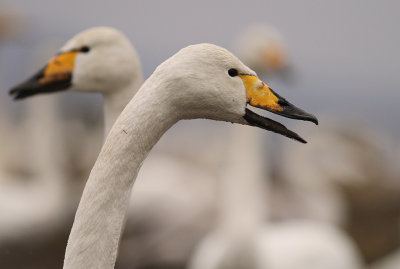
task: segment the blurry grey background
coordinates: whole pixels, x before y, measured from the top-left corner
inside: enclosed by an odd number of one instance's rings
[[[332,165],[336,172],[336,159],[353,160],[348,163],[371,177],[372,184],[358,196],[350,192],[349,197],[370,200],[365,212],[382,211],[379,203],[393,197],[395,212],[389,222],[398,234],[398,194],[394,190],[392,195],[387,190],[392,188],[382,171],[387,171],[386,160],[372,150],[376,144],[381,145],[392,138],[397,146],[400,138],[400,92],[400,77],[397,73],[400,69],[400,1],[310,1],[233,1],[116,1],[94,0],[87,1],[21,0],[0,0],[0,13],[12,13],[22,20],[16,27],[18,34],[12,38],[0,40],[0,109],[12,123],[22,121],[28,105],[33,100],[14,102],[8,94],[9,89],[37,71],[63,44],[77,33],[90,27],[103,25],[117,28],[126,34],[140,55],[145,78],[149,76],[159,64],[185,46],[196,43],[209,42],[231,49],[239,33],[249,25],[258,22],[272,24],[279,30],[287,42],[289,62],[293,71],[293,77],[288,81],[274,77],[270,79],[262,77],[271,87],[296,105],[318,116],[321,127],[304,124],[304,128],[292,127],[302,135],[307,130],[314,135],[314,139],[304,136],[310,143],[302,149],[316,148],[333,158]],[[12,242],[0,250],[0,261],[7,264],[9,268],[56,268],[54,264],[60,267],[72,218],[72,211],[70,218],[51,242],[40,243],[29,239],[21,244]],[[199,154],[189,146],[212,148],[217,133],[224,129],[223,123],[198,120],[179,122],[159,143],[168,144],[170,148],[179,147],[185,152]],[[373,133],[374,143],[359,144],[366,150],[354,156],[335,155],[335,148],[341,149],[340,145],[351,150],[350,143],[341,144],[317,142],[318,135],[330,138],[323,130],[333,123],[324,116],[338,120],[342,128],[350,126]],[[101,122],[102,113],[101,96],[67,91],[56,97],[63,114],[80,120]],[[287,152],[302,152],[295,143],[279,136],[264,132],[264,141],[271,137],[273,142],[265,142],[264,147],[273,152],[272,166],[283,160],[279,158],[281,146],[287,145]],[[300,154],[298,160],[286,165],[283,161],[283,169],[289,166],[298,177],[293,164],[313,170],[318,163],[312,158],[305,158]],[[124,246],[126,240],[122,245],[118,268],[131,268],[132,248]],[[89,141],[100,146],[100,139],[73,136],[74,131],[68,130],[68,137],[81,143],[77,148]],[[356,166],[358,160],[368,155],[368,150],[379,160]],[[379,239],[387,228],[370,222]],[[395,165],[398,155],[394,146],[387,155]],[[95,146],[95,152],[85,168],[91,168],[98,150]],[[398,247],[398,237],[388,234],[394,241],[390,248]],[[291,125],[294,121],[279,118],[280,122]],[[375,182],[383,182],[383,191],[376,187]],[[320,156],[306,151],[303,156],[309,157]],[[397,183],[399,176],[398,171],[392,179]],[[152,247],[142,251],[151,253],[156,248]],[[25,145],[23,140],[14,139],[17,144]],[[84,183],[86,175],[75,180]],[[383,219],[372,214],[372,219],[379,220]],[[376,191],[380,195],[373,195],[369,188]],[[18,130],[10,134],[18,138]],[[186,161],[189,155],[179,156]],[[373,168],[379,176],[369,172]],[[287,201],[288,197],[284,195],[282,201]],[[30,137],[28,132],[21,137]],[[31,267],[37,263],[39,267]]]
[[[400,37],[399,33],[400,17],[400,2],[396,1],[250,1],[215,1],[211,0],[195,1],[80,1],[76,0],[64,1],[40,0],[31,1],[23,0],[2,0],[0,8],[11,7],[20,11],[25,15],[27,22],[24,26],[25,37],[17,43],[3,43],[0,56],[1,60],[1,75],[3,82],[0,98],[11,104],[6,92],[11,86],[25,78],[41,66],[27,67],[32,58],[28,57],[45,41],[54,40],[54,47],[60,46],[78,32],[92,26],[107,25],[120,29],[128,36],[138,51],[141,58],[145,77],[149,76],[157,65],[183,47],[193,43],[209,42],[230,48],[235,37],[247,24],[255,22],[267,22],[276,26],[286,39],[295,73],[296,83],[282,84],[279,80],[269,85],[279,90],[286,97],[295,103],[318,115],[325,114],[355,118],[368,124],[390,131],[393,137],[400,137],[399,117],[400,113],[399,100],[400,77],[397,73],[400,69]],[[66,93],[67,98],[77,98],[76,102],[88,102],[81,94]],[[46,57],[51,57],[57,51],[48,51]]]

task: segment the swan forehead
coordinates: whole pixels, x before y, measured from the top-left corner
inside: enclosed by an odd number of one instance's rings
[[[182,49],[169,59],[159,66],[159,69],[164,69],[175,70],[176,75],[180,73],[182,74],[189,75],[196,77],[202,77],[206,76],[209,80],[211,76],[220,79],[222,75],[226,76],[228,70],[232,68],[237,69],[238,72],[243,74],[256,75],[256,73],[244,64],[235,56],[227,50],[221,47],[211,44],[198,44],[196,45],[192,45]]]
[[[115,45],[123,45],[130,44],[129,40],[125,36],[123,33],[116,29],[109,27],[94,27],[96,28],[91,28],[81,32],[76,35],[67,42],[60,51],[67,51],[79,48],[83,46],[91,46],[89,47],[98,46],[105,46],[109,47]]]

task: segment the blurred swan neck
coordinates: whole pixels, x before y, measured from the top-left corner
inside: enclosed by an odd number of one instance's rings
[[[113,269],[116,260],[118,245],[128,206],[132,187],[138,172],[144,160],[151,149],[161,137],[178,119],[169,111],[168,101],[161,97],[155,101],[152,94],[152,89],[142,87],[122,113],[111,130],[89,177],[78,208],[67,246],[64,264],[64,269],[85,269],[89,268],[104,269]]]
[[[221,221],[220,225],[227,231],[231,230],[235,231],[254,230],[265,220],[266,212],[265,192],[267,187],[265,176],[267,162],[263,159],[261,138],[259,130],[245,126],[235,125],[231,126],[232,130],[226,156],[226,167],[221,176]]]
[[[104,94],[104,101],[103,105],[104,117],[104,139],[106,138],[116,120],[120,114],[139,89],[142,83],[142,79],[141,75],[135,79],[133,79],[131,83],[121,89],[115,90],[117,89],[110,89],[113,91]]]

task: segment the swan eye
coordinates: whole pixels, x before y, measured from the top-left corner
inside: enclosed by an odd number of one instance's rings
[[[80,52],[84,53],[88,53],[90,51],[90,47],[87,46],[83,46],[80,50]]]
[[[228,70],[228,74],[232,77],[234,77],[238,75],[238,73],[237,69],[232,68]]]

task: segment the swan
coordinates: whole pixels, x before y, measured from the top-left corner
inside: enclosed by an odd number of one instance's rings
[[[264,197],[269,197],[270,191],[268,187],[269,183],[266,179],[265,170],[268,170],[268,162],[264,157],[260,148],[261,134],[243,126],[232,126],[232,131],[230,145],[225,153],[226,167],[221,176],[221,212],[218,224],[214,231],[205,237],[196,248],[189,263],[189,269],[248,268],[268,268],[273,269],[306,268],[362,268],[363,261],[353,243],[337,228],[314,221],[294,220],[273,223],[269,221],[269,204]],[[291,169],[289,164],[286,169]],[[241,144],[240,141],[247,141]]]
[[[339,226],[345,229],[357,244],[366,260],[370,261],[394,247],[393,235],[396,230],[393,211],[398,207],[398,187],[394,188],[390,173],[391,163],[382,150],[382,142],[378,145],[376,141],[389,141],[388,137],[381,133],[376,140],[370,135],[373,130],[366,130],[360,126],[354,127],[354,123],[344,124],[343,119],[335,121],[331,118],[326,118],[322,121],[331,128],[321,128],[318,133],[309,134],[313,143],[305,148],[283,140],[282,155],[274,153],[275,161],[281,165],[274,166],[276,180],[268,184],[269,194],[269,217],[273,220],[277,220],[286,222],[295,219],[306,219],[320,221]],[[246,27],[236,40],[234,49],[239,57],[259,74],[270,75],[283,74],[279,71],[287,71],[288,60],[287,47],[282,36],[274,26],[258,23]],[[374,199],[373,206],[363,197],[374,195],[381,197]],[[377,221],[385,227],[384,231],[376,231]],[[269,59],[275,59],[275,61],[286,65],[268,65],[274,61]],[[291,169],[286,169],[287,164],[293,164]],[[365,221],[368,215],[372,221]],[[267,55],[274,57],[261,57]],[[275,51],[275,57],[271,54]]]
[[[12,88],[9,92],[12,97],[16,100],[32,96],[38,94],[66,90],[71,90],[93,92],[98,92],[102,93],[104,100],[103,104],[104,118],[104,136],[105,138],[117,118],[126,105],[142,84],[143,80],[141,65],[136,51],[124,34],[114,28],[108,27],[95,27],[86,30],[78,34],[72,38],[61,48],[59,53],[48,62],[45,67],[30,78]]]
[[[0,105],[0,142],[1,146],[0,165],[0,247],[7,247],[10,243],[15,246],[16,242],[25,242],[28,238],[39,242],[47,240],[49,235],[53,235],[55,231],[59,229],[60,224],[64,224],[68,216],[73,212],[68,202],[69,191],[67,187],[62,165],[63,159],[57,138],[63,138],[57,112],[57,101],[55,97],[47,97],[34,100],[28,104],[22,121],[18,124],[12,123],[9,118],[4,104]],[[0,43],[3,37],[13,39],[22,34],[19,30],[23,23],[23,15],[9,9],[9,13],[0,13]],[[43,133],[44,128],[49,132]],[[37,121],[38,117],[42,120]]]
[[[0,219],[2,230],[7,237],[19,235],[20,238],[27,232],[33,230],[25,228],[29,226],[48,227],[35,222],[43,221],[57,225],[67,220],[58,216],[64,212],[67,216],[71,211],[71,205],[75,206],[73,202],[68,207],[60,201],[68,196],[73,200],[70,194],[65,194],[68,186],[65,171],[61,171],[60,163],[54,164],[56,156],[61,156],[63,151],[59,147],[61,143],[54,141],[58,138],[62,141],[62,135],[59,130],[64,127],[61,123],[54,97],[43,97],[29,102],[27,117],[21,131],[4,122],[5,135],[12,128],[19,137],[31,132],[33,135],[16,140],[26,142],[25,148],[13,146],[13,151],[9,150],[8,158],[2,164],[15,170],[15,160],[10,167],[10,160],[15,159],[28,165],[28,170],[34,174],[34,178],[29,180],[29,188],[25,182],[30,175],[15,175],[15,172],[2,169],[1,205],[3,215]],[[11,89],[10,94],[16,99],[20,99],[46,92],[68,89],[86,91],[96,90],[102,92],[104,96],[105,125],[104,132],[106,134],[123,108],[142,83],[142,78],[139,60],[134,49],[126,38],[117,30],[106,27],[98,27],[82,32],[67,42],[58,55],[50,60],[48,64],[31,78]],[[116,69],[107,68],[107,79],[103,79],[104,68],[108,65],[114,65],[116,61],[119,65],[120,74]],[[31,156],[35,161],[30,160],[25,152],[19,152],[15,154],[16,149],[22,149],[37,153],[38,157]],[[44,142],[43,128],[49,132],[48,142]],[[116,86],[118,94],[108,89]],[[47,199],[39,199],[46,197],[45,193],[53,194]],[[30,203],[35,199],[43,202]],[[49,203],[53,196],[58,198]],[[36,205],[42,210],[30,207]],[[74,85],[79,85],[79,89],[75,89]],[[9,158],[17,154],[18,158]],[[54,217],[58,221],[50,221]],[[38,212],[43,212],[42,218]],[[88,52],[94,47],[90,54]],[[38,124],[38,119],[42,119]]]
[[[247,26],[238,34],[233,43],[233,50],[240,59],[261,76],[282,75],[286,75],[290,68],[289,55],[287,45],[284,38],[278,29],[271,24],[259,23],[254,23]]]
[[[2,244],[7,241],[23,239],[27,236],[42,236],[55,229],[65,222],[72,210],[68,201],[69,190],[66,185],[66,179],[61,165],[63,161],[57,138],[62,137],[60,126],[56,112],[57,106],[53,96],[34,100],[28,104],[27,117],[19,128],[20,133],[29,134],[18,141],[24,145],[25,154],[22,159],[30,164],[22,170],[18,170],[10,168],[0,170],[0,209],[2,213],[0,217],[0,240]],[[43,134],[43,129],[49,130]],[[38,123],[37,118],[42,119]]]
[[[304,143],[306,141],[280,123],[259,115],[246,107],[247,104],[264,109],[283,116],[318,123],[316,118],[291,104],[272,90],[257,78],[256,74],[227,50],[212,44],[199,44],[184,48],[160,65],[146,81],[125,108],[111,130],[87,181],[75,218],[66,249],[64,268],[113,268],[116,260],[119,240],[124,222],[132,186],[139,170],[148,153],[166,131],[180,120],[186,119],[203,118],[255,126],[272,131]]]
[[[359,120],[324,117],[325,126],[321,126],[318,134],[308,133],[313,142],[309,147],[300,147],[282,142],[282,155],[279,160],[281,177],[286,205],[281,207],[279,211],[275,212],[276,217],[282,219],[297,217],[317,220],[345,227],[349,235],[354,239],[367,262],[375,261],[399,245],[397,221],[400,201],[399,197],[400,189],[397,178],[399,174],[394,171],[397,159],[392,153],[396,152],[396,145],[387,134],[381,131],[374,130],[359,123]],[[290,171],[285,168],[292,163]]]

